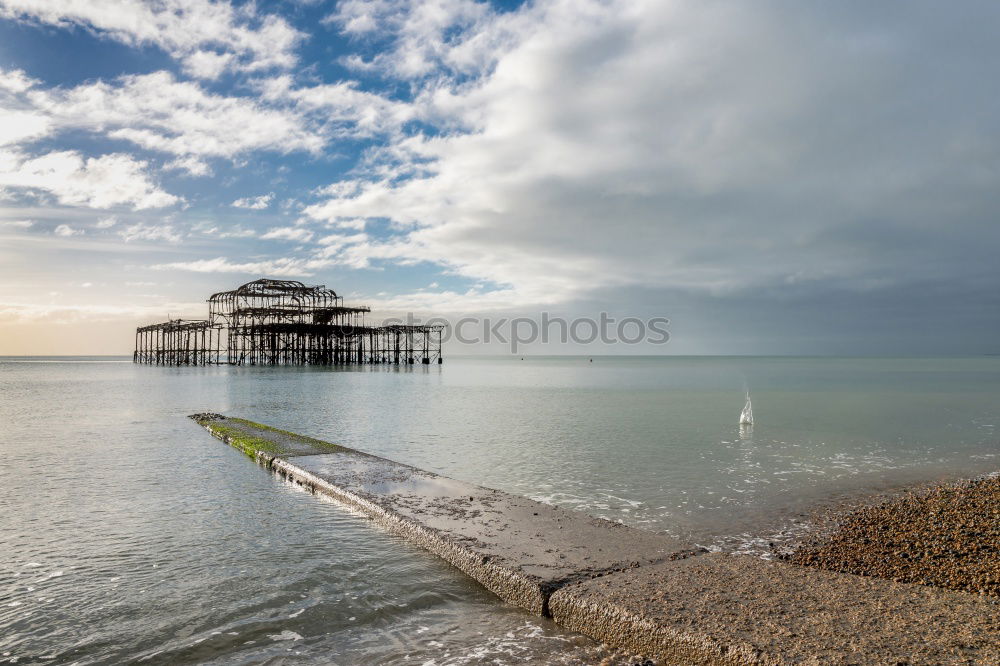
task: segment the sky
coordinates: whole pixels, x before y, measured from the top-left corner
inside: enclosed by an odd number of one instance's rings
[[[0,0],[0,354],[131,354],[134,327],[170,318],[205,318],[207,296],[263,276],[326,285],[380,315],[523,317],[669,317],[670,343],[599,348],[529,345],[527,352],[729,354],[1000,354],[1000,76],[1000,4],[991,2],[728,0],[478,2],[471,0],[290,0],[255,3],[201,0]]]

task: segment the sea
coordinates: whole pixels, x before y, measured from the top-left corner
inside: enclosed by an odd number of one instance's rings
[[[250,419],[327,440],[457,478],[677,537],[708,549],[763,557],[809,528],[816,509],[911,485],[995,473],[1000,467],[1000,358],[599,357],[503,357],[447,357],[441,366],[309,368],[140,366],[123,357],[0,357],[0,664],[526,664],[629,663],[602,645],[505,604],[456,569],[336,503],[305,493],[216,440],[186,417],[194,412],[216,412]],[[755,419],[752,429],[737,424],[749,390]]]

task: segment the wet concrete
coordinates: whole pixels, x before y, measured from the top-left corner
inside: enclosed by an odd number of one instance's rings
[[[563,626],[664,664],[1000,664],[1000,599],[807,568],[745,556],[710,555],[641,568],[563,587],[549,600],[552,617]]]
[[[570,582],[702,552],[673,539],[503,492],[456,480],[345,447],[328,452],[333,445],[237,419],[216,416],[197,420],[209,431],[251,455],[258,462],[316,492],[324,493],[365,513],[381,525],[442,557],[507,601],[540,615],[547,614],[548,599],[553,591]],[[269,450],[247,450],[265,441]]]
[[[362,511],[380,525],[441,556],[505,600],[623,650],[669,664],[1000,664],[1000,599],[815,569],[750,557],[709,554],[669,538],[502,492],[451,479],[372,455],[246,421],[215,415],[193,416],[212,433],[283,476]]]

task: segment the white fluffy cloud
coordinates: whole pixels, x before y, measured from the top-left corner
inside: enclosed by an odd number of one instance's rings
[[[30,111],[13,110],[0,108],[0,146],[18,144],[23,142],[30,141],[43,137],[50,131],[50,122],[46,117]]]
[[[252,71],[273,67],[288,68],[296,63],[295,49],[303,36],[279,16],[258,14],[253,4],[236,7],[223,0],[158,0],[151,2],[136,0],[92,0],[69,2],[62,0],[0,0],[0,18],[11,18],[62,27],[78,26],[105,37],[131,45],[155,45],[181,61],[189,74],[213,79],[228,67]]]
[[[38,81],[30,77],[22,70],[6,70],[0,69],[0,91],[12,93],[21,93],[29,89],[38,84]]]
[[[284,240],[296,242],[307,242],[313,238],[313,232],[303,227],[282,227],[270,229],[259,237],[262,239],[267,240]]]
[[[136,223],[119,230],[118,234],[125,242],[142,241],[164,241],[170,243],[179,243],[183,238],[182,234],[170,224],[158,224]]]
[[[0,67],[0,146],[11,145],[34,140],[49,134],[51,123],[45,115],[38,113],[25,104],[19,101],[20,96],[39,83],[27,76],[23,70],[5,70]]]
[[[326,21],[337,25],[347,34],[357,37],[392,35],[393,48],[382,51],[368,61],[356,57],[344,59],[347,65],[364,70],[375,69],[394,77],[409,79],[440,75],[442,71],[469,73],[477,73],[488,67],[503,50],[504,42],[516,37],[516,32],[511,33],[511,20],[500,20],[487,3],[470,0],[430,0],[423,3],[393,0],[342,0]]]
[[[0,150],[0,187],[52,195],[61,204],[102,209],[126,205],[136,210],[169,206],[179,202],[179,198],[160,189],[146,173],[147,164],[128,155],[114,153],[88,159],[75,151],[56,151],[32,157],[17,151]]]
[[[319,239],[315,247],[302,252],[300,256],[289,256],[272,259],[258,259],[247,261],[236,261],[223,257],[190,261],[172,262],[154,265],[152,269],[206,273],[255,273],[280,276],[307,276],[334,266],[344,266],[363,269],[368,265],[373,253],[378,254],[378,246],[372,246],[368,235],[363,233],[351,234],[330,234]],[[287,240],[295,242],[307,242],[312,239],[313,233],[302,226],[271,229],[259,238],[266,240]]]
[[[197,51],[184,59],[184,68],[187,73],[198,78],[209,79],[216,79],[229,67],[234,59],[233,54],[229,53],[218,53],[210,51]]]
[[[274,192],[254,197],[239,198],[231,203],[231,207],[253,210],[262,210],[268,208],[274,198]]]
[[[196,83],[178,80],[167,71],[144,75],[126,76],[113,83],[98,81],[67,89],[31,90],[26,96],[37,112],[42,113],[60,128],[81,128],[131,142],[144,149],[187,157],[234,157],[250,151],[269,150],[285,153],[297,150],[319,152],[327,140],[308,125],[307,121],[293,110],[269,108],[248,97],[228,96],[207,92]],[[185,168],[191,173],[205,173],[204,161],[171,162],[171,167]]]
[[[203,160],[192,156],[188,156],[172,160],[163,165],[166,170],[177,170],[185,172],[188,176],[198,177],[211,176],[213,173],[212,168]]]
[[[127,141],[138,148],[174,156],[163,167],[194,177],[212,176],[211,158],[238,159],[259,150],[284,154],[296,151],[322,156],[331,140],[339,138],[369,138],[379,134],[398,132],[401,126],[416,115],[415,106],[359,90],[351,81],[329,85],[297,86],[288,75],[256,81],[257,96],[227,95],[210,92],[196,82],[178,80],[173,74],[163,71],[140,75],[127,75],[112,81],[97,80],[66,88],[45,88],[19,70],[0,70],[0,145],[24,147],[39,139],[53,138],[66,131],[81,130],[116,140]]]
[[[266,275],[278,277],[300,276],[312,274],[315,270],[325,267],[330,264],[295,258],[281,258],[270,260],[239,262],[230,261],[224,257],[218,257],[213,259],[166,263],[153,265],[151,269],[170,271],[188,271],[200,273],[242,273]]]
[[[417,105],[393,100],[375,93],[359,90],[357,82],[347,81],[331,84],[297,86],[289,74],[258,81],[261,98],[270,102],[290,105],[301,113],[312,114],[321,119],[333,136],[369,137],[379,134],[396,132],[403,124],[417,116],[419,112]]]
[[[66,224],[62,224],[57,226],[54,230],[55,235],[63,237],[68,237],[85,234],[84,229],[78,229]]]

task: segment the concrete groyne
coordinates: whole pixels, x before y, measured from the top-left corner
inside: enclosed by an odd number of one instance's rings
[[[352,449],[245,420],[200,413],[191,417],[215,436],[237,448],[263,466],[313,492],[322,493],[363,512],[382,527],[442,557],[506,601],[609,644],[663,663],[701,664],[861,663],[865,664],[1000,663],[1000,606],[998,600],[945,590],[819,570],[743,556],[710,554],[674,539],[443,476]]]

